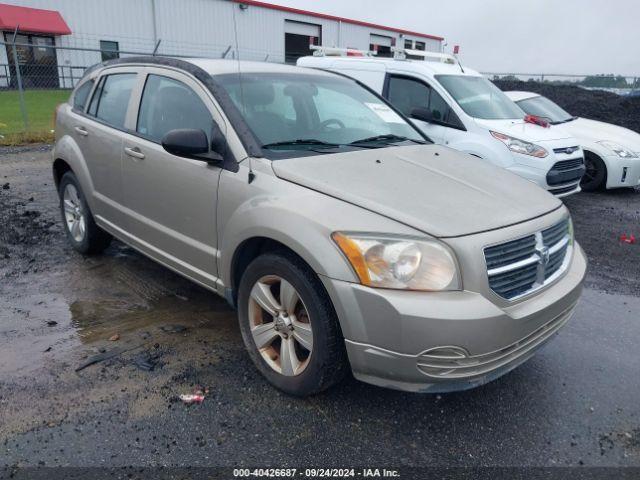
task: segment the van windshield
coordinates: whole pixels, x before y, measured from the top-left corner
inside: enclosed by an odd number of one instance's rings
[[[336,149],[378,148],[392,145],[425,143],[425,137],[420,133],[399,114],[378,97],[352,80],[333,75],[281,73],[252,73],[216,75],[215,79],[226,91],[267,155],[271,152],[299,151],[304,150],[323,153],[335,153]]]
[[[469,116],[474,118],[491,120],[504,119],[522,119],[525,115],[524,111],[519,107],[491,82],[483,77],[455,75],[437,75],[436,78]]]

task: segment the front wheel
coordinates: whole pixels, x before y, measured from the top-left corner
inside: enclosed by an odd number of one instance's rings
[[[586,170],[581,182],[581,186],[582,190],[589,192],[600,190],[604,190],[606,186],[607,176],[607,171],[605,163],[598,157],[588,153],[585,157],[585,164]]]
[[[284,252],[261,255],[248,266],[241,279],[238,298],[239,323],[245,345],[253,362],[261,373],[275,386],[286,393],[299,396],[311,395],[326,389],[340,381],[347,371],[348,364],[343,340],[334,308],[319,278],[307,265],[293,254]]]

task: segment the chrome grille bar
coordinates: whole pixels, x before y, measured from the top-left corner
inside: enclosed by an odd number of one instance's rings
[[[533,292],[556,280],[566,268],[571,257],[571,241],[569,229],[569,219],[565,220],[551,227],[528,236],[484,249],[486,265],[490,288],[499,296],[508,300],[514,300]]]

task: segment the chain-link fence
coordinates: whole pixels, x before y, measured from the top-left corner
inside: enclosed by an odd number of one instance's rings
[[[87,68],[106,60],[143,55],[164,55],[178,57],[224,58],[276,62],[285,62],[284,54],[279,56],[264,50],[246,48],[239,51],[232,45],[202,45],[171,42],[153,44],[142,39],[137,43],[128,38],[127,45],[146,47],[139,50],[120,50],[118,42],[99,42],[87,37],[76,38],[75,45],[54,45],[53,39],[18,34],[4,36],[5,41],[0,41],[0,145],[36,141],[50,141],[53,136],[53,113],[57,105],[66,101],[71,91],[82,77]],[[97,43],[101,48],[87,47]]]
[[[120,37],[115,41],[101,41],[99,37],[86,34],[74,34],[73,39],[63,37],[57,46],[53,38],[19,33],[6,33],[0,39],[0,145],[36,141],[50,141],[53,137],[53,113],[57,105],[66,101],[71,90],[83,76],[86,69],[99,62],[115,58],[144,55],[162,55],[179,57],[223,58],[284,63],[286,59],[285,52],[275,53],[266,49],[241,48],[238,52],[234,44],[200,44],[185,42],[153,42],[148,39],[129,37]],[[602,89],[624,94],[640,90],[640,77],[629,77],[609,75],[572,75],[529,73],[489,73],[484,74],[491,79],[515,79],[529,81],[579,85],[584,88]]]

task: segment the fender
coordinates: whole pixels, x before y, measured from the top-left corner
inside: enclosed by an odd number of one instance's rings
[[[232,271],[235,252],[245,241],[258,237],[271,239],[285,245],[303,259],[317,274],[331,278],[351,282],[359,281],[350,265],[331,238],[333,231],[353,231],[391,233],[410,235],[424,235],[411,228],[356,206],[276,177],[270,168],[257,172],[254,180],[250,185],[246,180],[248,173],[246,165],[242,164],[238,174],[223,171],[219,191],[218,229],[219,235],[219,275],[225,286],[232,287]]]
[[[86,161],[76,141],[69,135],[65,135],[57,140],[53,152],[53,158],[54,162],[59,159],[64,161],[68,164],[78,180],[91,210],[95,212],[95,201],[91,192],[95,192],[93,183],[91,179]]]

